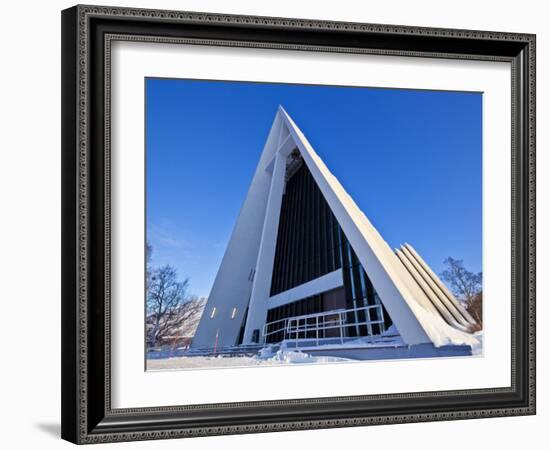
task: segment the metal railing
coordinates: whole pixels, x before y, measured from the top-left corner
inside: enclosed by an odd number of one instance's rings
[[[316,345],[328,339],[332,340],[338,339],[342,344],[349,334],[348,329],[352,327],[356,329],[354,340],[365,334],[359,332],[361,327],[366,327],[366,336],[373,335],[373,325],[378,325],[378,335],[385,331],[383,311],[381,305],[371,305],[363,307],[348,309],[340,309],[280,319],[265,324],[263,330],[263,342],[267,343],[269,336],[282,333],[282,338],[277,341],[290,340],[297,341],[304,340],[313,341]],[[370,319],[372,311],[377,319]]]

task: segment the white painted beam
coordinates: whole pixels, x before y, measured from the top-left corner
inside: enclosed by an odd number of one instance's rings
[[[280,293],[269,298],[268,305],[268,309],[273,308],[305,298],[335,289],[339,287],[343,286],[343,279],[342,268],[322,276]]]
[[[254,330],[259,330],[260,335],[266,320],[272,277],[282,199],[285,183],[286,160],[287,156],[280,152],[276,153],[266,210],[256,266],[256,272],[253,283],[243,343],[252,343]]]

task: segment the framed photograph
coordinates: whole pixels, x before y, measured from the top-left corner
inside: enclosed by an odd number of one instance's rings
[[[523,34],[90,6],[78,6],[62,11],[62,436],[75,444],[535,414],[535,35]]]

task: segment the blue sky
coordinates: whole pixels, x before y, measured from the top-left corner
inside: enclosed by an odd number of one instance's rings
[[[448,256],[464,260],[465,266],[472,271],[482,271],[482,93],[473,93],[301,85],[160,79],[146,79],[147,229],[147,240],[153,247],[152,265],[172,264],[182,279],[189,277],[191,294],[207,297],[279,104],[283,106],[303,132],[322,159],[389,244],[394,247],[404,242],[411,243],[437,273],[443,270],[443,260]]]

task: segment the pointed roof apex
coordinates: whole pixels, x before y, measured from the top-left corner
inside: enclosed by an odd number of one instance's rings
[[[282,105],[279,105],[278,107],[278,111],[282,116],[285,120],[285,122],[289,122],[289,121],[293,123],[293,122],[290,116],[287,111],[286,111]]]

